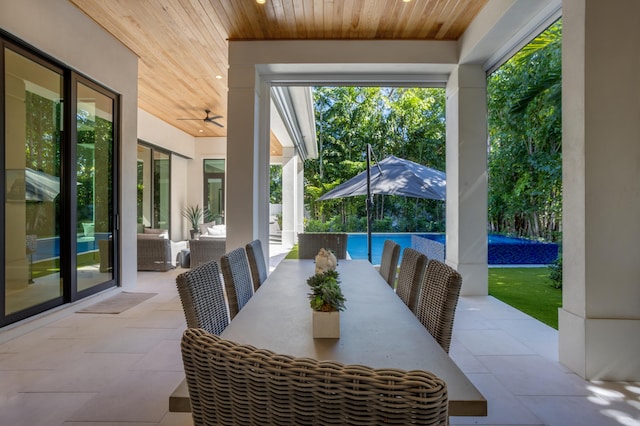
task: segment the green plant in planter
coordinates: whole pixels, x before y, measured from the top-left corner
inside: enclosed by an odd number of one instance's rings
[[[199,225],[204,213],[197,203],[196,205],[187,206],[182,212],[182,216],[186,218],[190,222],[191,226],[191,230],[197,233],[199,229]]]
[[[325,312],[341,311],[345,309],[345,304],[346,299],[342,292],[338,278],[340,274],[334,270],[330,270],[323,273],[314,275],[308,278],[307,283],[311,288],[311,292],[308,295],[310,301],[310,305],[313,310]]]

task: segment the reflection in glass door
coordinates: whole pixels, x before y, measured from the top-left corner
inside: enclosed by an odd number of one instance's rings
[[[116,225],[117,176],[116,171],[118,96],[72,71],[7,40],[0,34],[0,99],[0,163],[4,167],[0,173],[0,237],[0,326],[13,323],[60,305],[77,300],[117,284]]]
[[[79,292],[113,279],[113,188],[112,159],[114,136],[114,99],[78,81],[77,86],[77,99],[76,122],[77,134],[76,159],[77,196],[76,259],[77,292]]]
[[[137,150],[137,214],[138,232],[142,233],[145,228],[170,229],[170,212],[171,154],[139,144]]]
[[[206,221],[214,221],[218,224],[225,224],[224,213],[224,205],[225,199],[224,192],[225,184],[224,182],[225,160],[219,159],[214,160],[208,159],[204,161],[204,202],[205,210],[207,213]]]
[[[4,229],[4,312],[7,316],[62,297],[62,283],[60,267],[60,177],[61,173],[60,148],[62,126],[63,80],[61,71],[48,68],[5,47],[4,52],[5,121],[4,150],[5,182]]]
[[[170,215],[170,154],[153,149],[153,227],[160,229],[168,230],[170,227],[169,219]]]

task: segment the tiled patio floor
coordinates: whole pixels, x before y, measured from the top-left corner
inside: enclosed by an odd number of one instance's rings
[[[184,377],[178,342],[186,325],[175,286],[175,276],[184,270],[179,268],[172,271],[139,273],[136,291],[158,293],[154,297],[118,315],[74,313],[80,308],[96,301],[85,301],[25,324],[0,332],[0,425],[14,426],[97,425],[191,425],[190,414],[168,412],[168,397]],[[640,383],[595,383],[584,381],[557,362],[557,332],[491,297],[462,297],[458,305],[451,355],[488,400],[489,413],[487,417],[451,417],[451,424],[593,426],[618,425],[640,425]]]

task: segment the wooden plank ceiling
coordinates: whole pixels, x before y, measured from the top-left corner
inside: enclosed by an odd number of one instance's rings
[[[205,109],[224,117],[217,121],[226,126],[228,50],[228,40],[323,39],[390,39],[457,40],[488,0],[327,0],[267,0],[263,5],[250,0],[68,0],[139,56],[139,108],[194,136],[226,136],[226,129],[200,120],[177,120],[181,118],[205,118]]]

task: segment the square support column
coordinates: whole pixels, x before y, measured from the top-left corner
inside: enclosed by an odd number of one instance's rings
[[[639,381],[640,376],[640,264],[637,257],[640,250],[640,120],[640,87],[636,68],[629,64],[640,64],[640,52],[636,46],[640,36],[640,3],[633,0],[606,2],[595,0],[563,0],[563,166],[563,306],[559,312],[559,357],[561,362],[586,379]]]
[[[480,65],[460,65],[451,74],[447,84],[446,123],[446,177],[447,181],[446,194],[446,262],[460,272],[463,278],[461,295],[488,295],[487,204],[487,121],[486,74]]]
[[[233,49],[230,54],[228,109],[226,204],[225,222],[227,227],[226,246],[227,251],[240,247],[257,238],[261,239],[265,250],[268,251],[269,185],[269,121],[270,108],[269,85],[262,82],[256,72],[254,65],[235,64],[231,60]]]
[[[293,148],[285,148],[283,153],[282,176],[282,245],[286,247],[291,247],[295,244],[297,237],[297,233],[295,229],[296,205],[297,190],[296,189],[297,180],[296,175],[298,158]]]

